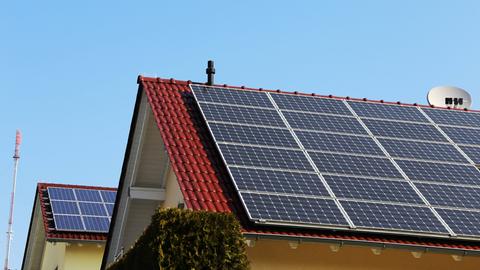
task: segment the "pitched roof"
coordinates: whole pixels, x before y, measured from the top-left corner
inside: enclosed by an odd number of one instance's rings
[[[73,185],[60,184],[46,183],[38,183],[36,192],[38,197],[40,201],[40,206],[45,232],[46,238],[52,240],[72,240],[95,241],[106,241],[107,239],[108,233],[80,232],[70,232],[60,231],[55,228],[51,206],[50,200],[48,196],[47,189],[49,187],[70,188],[74,188],[94,190],[101,190],[116,191],[116,188],[102,187],[93,186]]]
[[[140,91],[145,91],[171,162],[172,167],[175,173],[187,207],[194,210],[203,210],[217,212],[233,212],[241,222],[245,234],[275,237],[285,236],[316,241],[338,241],[371,243],[389,245],[398,245],[460,250],[480,251],[480,243],[450,239],[423,238],[411,236],[401,236],[382,234],[365,233],[350,231],[338,231],[315,229],[279,227],[258,225],[249,221],[235,189],[205,124],[189,86],[192,82],[172,79],[150,78],[139,76],[138,80]],[[269,91],[297,95],[317,95],[313,94],[290,93],[276,90],[252,89],[258,91]],[[347,97],[321,96],[336,99],[351,99]],[[403,104],[397,101],[395,104],[410,106],[425,106],[414,104]],[[244,89],[251,89],[244,87],[235,87],[224,85],[217,86]],[[366,99],[352,99],[352,100],[373,102]],[[373,101],[383,103],[385,101]]]

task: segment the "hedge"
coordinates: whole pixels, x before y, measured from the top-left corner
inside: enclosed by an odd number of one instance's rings
[[[159,209],[152,217],[151,223],[134,245],[119,261],[109,267],[108,270],[115,270],[140,269],[144,270],[177,269],[248,269],[249,265],[246,255],[244,238],[241,233],[239,223],[232,214],[185,210],[173,209]]]

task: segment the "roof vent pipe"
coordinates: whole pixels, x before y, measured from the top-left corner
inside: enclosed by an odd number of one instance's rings
[[[214,73],[215,75],[214,61],[210,60],[208,62],[208,66],[206,70],[207,78],[207,85],[213,85],[214,83]]]

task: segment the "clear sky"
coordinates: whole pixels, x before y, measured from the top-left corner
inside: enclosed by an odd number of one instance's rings
[[[427,90],[436,85],[455,85],[468,90],[473,96],[474,108],[480,108],[480,1],[443,1],[439,0],[423,1],[341,1],[127,1],[1,1],[0,9],[0,231],[6,231],[15,129],[20,128],[24,134],[19,171],[14,232],[13,267],[20,270],[37,181],[117,187],[137,88],[136,79],[138,74],[205,82],[205,67],[208,59],[216,60],[216,82],[229,84],[356,97],[425,104]],[[3,265],[5,237],[0,237],[0,260]]]

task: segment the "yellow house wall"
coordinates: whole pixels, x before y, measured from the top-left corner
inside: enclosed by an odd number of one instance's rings
[[[56,269],[57,266],[59,270],[63,270],[63,265],[65,254],[66,243],[58,243],[46,242],[43,255],[42,257],[41,270],[52,270]]]
[[[104,245],[90,244],[78,244],[72,243],[66,247],[65,257],[64,264],[64,270],[96,270],[100,269],[102,259],[104,250]]]
[[[297,249],[291,249],[287,241],[262,239],[255,242],[255,247],[247,247],[247,253],[253,270],[261,270],[274,269],[278,270],[289,269],[298,269],[303,270],[318,269],[341,270],[348,269],[363,270],[390,269],[395,270],[424,269],[440,270],[445,269],[451,270],[464,269],[480,269],[480,257],[470,256],[463,257],[462,261],[455,261],[450,254],[429,253],[425,253],[418,259],[413,257],[411,251],[400,249],[386,249],[382,251],[380,255],[374,255],[370,247],[352,246],[342,246],[338,252],[332,252],[328,244],[318,243],[301,243]]]

